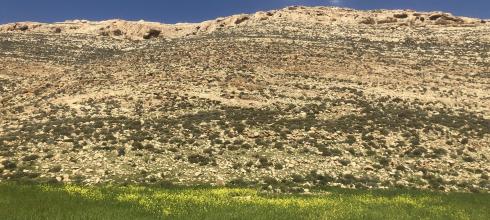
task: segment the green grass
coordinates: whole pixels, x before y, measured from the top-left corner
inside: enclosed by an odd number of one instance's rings
[[[10,183],[0,183],[0,219],[61,219],[65,220],[74,219],[490,219],[490,194],[448,193],[440,193],[424,191],[376,190],[356,190],[328,189],[317,195],[262,195],[256,189],[240,188],[216,188],[206,187],[184,188],[174,187],[166,188],[135,186],[110,186],[86,187],[71,185],[41,185]]]

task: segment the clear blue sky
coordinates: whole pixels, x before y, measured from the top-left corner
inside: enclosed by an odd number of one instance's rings
[[[196,22],[239,13],[250,13],[261,10],[267,10],[280,8],[290,5],[334,5],[359,9],[390,9],[407,8],[424,11],[431,11],[435,10],[448,11],[457,15],[484,18],[490,18],[490,0],[138,0],[12,0],[0,0],[0,23],[5,23],[19,21],[34,21],[51,22],[72,19],[105,20],[103,19],[119,18],[129,20],[145,20],[169,23],[182,22]]]

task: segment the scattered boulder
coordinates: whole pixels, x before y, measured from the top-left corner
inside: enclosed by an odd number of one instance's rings
[[[224,178],[223,178],[220,176],[219,175],[216,179],[216,183],[215,181],[216,186],[225,186],[226,184]]]

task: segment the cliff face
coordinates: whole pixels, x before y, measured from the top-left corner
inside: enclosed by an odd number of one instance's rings
[[[374,188],[399,187],[427,188],[449,191],[488,191],[490,166],[490,25],[477,19],[461,18],[442,13],[421,13],[410,11],[357,11],[349,9],[291,7],[281,10],[222,18],[197,24],[164,24],[115,20],[99,22],[75,21],[54,24],[22,23],[3,25],[0,35],[0,179],[26,178],[41,181],[81,182],[89,184],[104,182],[155,182],[228,184],[249,183],[277,191],[294,190],[298,187],[331,186]]]

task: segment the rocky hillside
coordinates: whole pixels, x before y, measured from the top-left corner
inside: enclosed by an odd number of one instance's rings
[[[348,9],[317,7],[289,7],[281,10],[222,18],[197,24],[166,24],[114,20],[100,22],[74,21],[51,24],[24,22],[0,26],[0,180],[27,179],[39,181],[79,182],[89,184],[112,182],[234,185],[251,184],[274,192],[305,191],[313,187],[336,186],[355,188],[425,188],[448,191],[490,191],[490,25],[483,20],[456,17],[446,13],[426,13],[410,11],[359,11]]]

